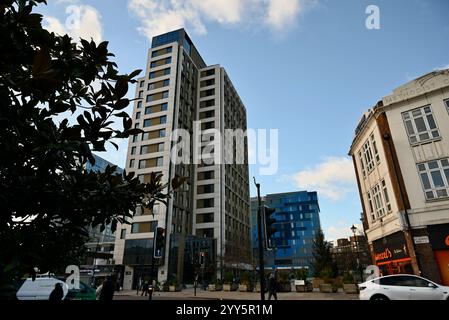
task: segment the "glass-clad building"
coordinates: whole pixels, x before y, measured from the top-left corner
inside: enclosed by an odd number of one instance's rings
[[[278,231],[274,236],[276,248],[270,251],[265,251],[265,269],[292,269],[306,268],[311,270],[313,262],[312,249],[316,232],[321,228],[319,215],[320,211],[317,192],[298,191],[300,192],[295,192],[274,194],[270,194],[262,198],[262,204],[276,209],[274,216],[277,221],[275,226]],[[258,258],[257,215],[258,202],[257,198],[251,198],[252,232],[252,238],[253,256],[256,262]]]

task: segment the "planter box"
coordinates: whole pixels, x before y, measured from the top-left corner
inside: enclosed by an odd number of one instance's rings
[[[332,293],[333,291],[332,285],[330,284],[324,284],[324,283],[319,285],[320,292],[325,293]]]
[[[221,291],[223,288],[223,286],[218,284],[209,284],[208,286],[208,290],[211,291]]]
[[[178,292],[182,290],[182,286],[178,285],[180,286],[169,286],[169,292]]]
[[[283,284],[279,284],[278,289],[279,292],[291,292],[292,290],[292,288],[291,283],[287,283]]]
[[[313,278],[312,285],[313,283],[313,288],[320,288],[320,285],[323,284],[324,284],[324,280],[316,278],[314,280]]]
[[[238,287],[238,285],[236,284],[223,284],[223,290],[226,291],[237,291]]]
[[[297,285],[295,286],[296,292],[313,292],[313,285],[310,283],[308,283],[304,285]]]
[[[252,292],[253,290],[251,286],[249,285],[244,285],[240,284],[239,287],[239,291],[242,292]]]
[[[346,294],[356,294],[358,293],[358,289],[356,284],[343,284],[343,289]]]

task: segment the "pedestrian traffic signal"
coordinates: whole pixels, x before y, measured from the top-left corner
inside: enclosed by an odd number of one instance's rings
[[[202,267],[205,264],[206,254],[205,252],[200,252],[199,256],[200,260],[199,258],[199,263]]]
[[[157,226],[154,246],[154,258],[162,258],[163,251],[165,246],[165,229]]]
[[[274,238],[273,239],[274,234],[278,231],[275,226],[274,224],[277,222],[273,215],[275,213],[276,209],[265,206],[263,208],[263,213],[262,217],[263,219],[264,231],[265,245],[267,250],[271,250],[275,247]]]

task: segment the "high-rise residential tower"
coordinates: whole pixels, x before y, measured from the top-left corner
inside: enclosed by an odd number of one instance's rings
[[[187,177],[187,182],[180,188],[174,191],[168,205],[156,204],[152,212],[138,208],[130,225],[122,225],[118,227],[114,257],[115,263],[125,265],[124,289],[134,287],[139,277],[148,277],[151,264],[154,232],[156,227],[166,228],[166,243],[164,255],[152,275],[160,281],[170,280],[187,281],[191,279],[200,255],[204,256],[206,266],[210,277],[222,277],[224,271],[239,263],[251,263],[249,192],[247,143],[246,136],[238,143],[226,144],[225,133],[227,129],[246,131],[246,110],[224,69],[218,65],[207,66],[183,28],[153,38],[148,54],[145,76],[138,81],[133,116],[133,125],[145,132],[129,139],[126,168],[127,172],[134,172],[143,181],[148,181],[151,172],[161,173],[165,183],[177,175]],[[225,161],[230,155],[242,161]],[[209,155],[198,157],[197,153]]]

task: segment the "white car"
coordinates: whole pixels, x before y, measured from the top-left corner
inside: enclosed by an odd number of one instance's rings
[[[418,276],[405,274],[386,276],[374,279],[358,285],[360,293],[360,300],[449,300],[449,287],[439,285],[429,280]]]
[[[18,300],[49,300],[50,294],[55,287],[55,283],[61,283],[63,290],[63,299],[65,298],[68,292],[68,286],[65,282],[53,277],[37,277],[34,281],[30,278],[26,279],[17,292],[16,296]]]

